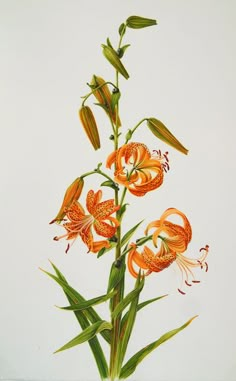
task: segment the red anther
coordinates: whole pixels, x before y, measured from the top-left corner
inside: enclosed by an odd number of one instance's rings
[[[192,283],[200,283],[200,281],[198,280],[192,280]]]
[[[70,244],[68,244],[66,249],[65,252],[67,254],[70,247]]]
[[[158,152],[161,157],[161,150],[159,148]]]
[[[203,268],[203,266],[201,261],[197,260],[197,261],[199,264],[201,268],[202,270]]]
[[[205,249],[209,249],[209,245],[204,246],[207,248]]]
[[[206,269],[205,270],[207,273],[208,269],[208,264],[209,263],[205,262]]]
[[[58,241],[59,239],[56,235],[53,239],[53,240]]]
[[[167,170],[163,164],[163,168],[165,172],[166,174],[167,172]]]
[[[167,151],[164,153],[167,155],[170,153]]]
[[[57,219],[53,219],[50,223],[49,221],[49,224],[52,224],[57,221]]]
[[[50,222],[49,223],[49,224],[53,224],[55,222],[61,221],[59,222],[64,221],[66,221],[66,219],[60,219],[56,218],[54,219]]]
[[[193,285],[189,284],[185,279],[185,283],[187,286],[191,286]]]
[[[165,166],[166,164],[168,171],[170,168],[170,167],[168,163],[166,161]]]
[[[178,291],[183,295],[187,294],[178,288]]]
[[[163,154],[163,155],[167,162],[169,162],[169,160],[167,156],[168,153],[167,153]]]

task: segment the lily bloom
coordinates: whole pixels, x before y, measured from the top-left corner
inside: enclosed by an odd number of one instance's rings
[[[192,284],[201,282],[195,279],[192,269],[197,267],[208,271],[208,265],[205,261],[209,248],[208,244],[200,250],[201,254],[199,258],[196,259],[185,256],[185,252],[191,239],[192,235],[191,226],[186,216],[178,210],[174,208],[170,208],[165,211],[159,220],[151,222],[147,227],[145,232],[147,235],[150,229],[155,228],[152,238],[154,246],[157,247],[157,240],[160,239],[160,247],[156,254],[149,247],[144,246],[143,251],[139,254],[136,244],[132,244],[128,257],[128,268],[130,272],[134,277],[138,277],[138,272],[134,269],[134,264],[145,271],[144,275],[146,276],[154,272],[159,272],[167,268],[174,262],[177,264],[181,272],[183,284],[183,280],[187,286],[192,286]],[[181,217],[183,224],[179,225],[166,220],[171,215],[177,215]],[[181,294],[186,294],[179,287],[178,290]]]
[[[109,169],[114,164],[115,166],[114,181],[124,186],[134,195],[139,196],[143,196],[148,192],[158,188],[163,183],[164,173],[169,167],[168,163],[167,152],[162,156],[160,151],[155,151],[152,155],[146,145],[142,143],[136,143],[132,142],[122,146],[117,150],[111,153],[108,157],[106,165]]]
[[[81,204],[77,201],[73,202],[73,204],[64,211],[67,218],[66,222],[62,226],[66,229],[66,233],[60,236],[53,237],[57,241],[64,238],[75,241],[79,235],[83,241],[87,246],[90,252],[96,253],[103,248],[107,248],[111,245],[108,240],[94,241],[92,230],[92,226],[97,234],[103,237],[110,238],[115,235],[119,223],[117,219],[110,215],[116,212],[121,206],[115,206],[113,198],[100,203],[102,196],[102,191],[100,190],[96,192],[90,190],[87,195],[86,202],[86,207],[89,213],[85,215],[85,211]],[[69,243],[65,252],[67,253],[71,245]],[[110,223],[105,222],[106,220]]]

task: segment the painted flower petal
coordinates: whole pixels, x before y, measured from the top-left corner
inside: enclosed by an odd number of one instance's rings
[[[93,225],[95,230],[98,235],[108,238],[111,238],[116,233],[117,227],[115,226],[110,225],[103,221],[100,221],[96,220]]]

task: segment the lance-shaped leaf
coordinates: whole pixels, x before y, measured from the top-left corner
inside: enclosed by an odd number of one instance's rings
[[[125,45],[120,48],[119,48],[117,52],[119,57],[122,58],[124,54],[127,49],[127,48],[131,46],[130,44],[127,44]]]
[[[125,260],[124,258],[120,259],[119,259],[112,264],[109,278],[107,292],[108,293],[117,286],[124,276],[126,267]]]
[[[114,320],[130,303],[140,294],[140,293],[143,288],[144,284],[144,283],[142,280],[139,285],[136,288],[126,295],[126,297],[119,303],[117,305],[111,315]]]
[[[128,79],[129,77],[129,75],[127,71],[124,66],[115,50],[110,46],[104,45],[102,45],[103,49],[103,53],[106,58],[111,64],[124,78]]]
[[[117,362],[118,370],[120,371],[126,352],[129,341],[134,325],[136,317],[137,311],[138,302],[140,293],[138,293],[131,303],[129,308],[126,328],[120,332],[119,342],[118,349],[118,358]],[[144,277],[142,280],[139,272],[139,274],[135,284],[135,288],[141,287],[140,286],[140,284],[144,283]]]
[[[162,122],[155,118],[149,118],[148,120],[147,118],[147,123],[148,127],[153,134],[158,138],[177,150],[185,154],[189,153],[188,152],[188,151],[175,137],[167,128]]]
[[[166,294],[155,298],[153,298],[138,304],[137,307],[137,312],[139,311],[146,306],[150,304],[167,296],[169,296]],[[128,310],[124,316],[123,316],[121,324],[121,331],[126,329],[126,325],[128,320]]]
[[[82,106],[80,110],[79,111],[79,116],[84,129],[94,149],[96,150],[100,148],[100,139],[96,122],[93,114],[91,109],[87,106]]]
[[[99,297],[94,298],[77,304],[73,304],[69,306],[63,307],[59,307],[60,309],[72,311],[81,311],[86,309],[92,306],[103,303],[104,302],[113,297],[116,293],[114,290],[113,292],[103,295]]]
[[[111,98],[111,106],[112,112],[115,112],[115,109],[119,101],[121,95],[120,91],[113,91]]]
[[[121,242],[121,247],[123,247],[128,241],[129,243],[129,241],[134,233],[142,222],[144,221],[142,220],[133,227],[122,237]]]
[[[100,321],[96,323],[95,323],[88,327],[81,333],[73,339],[71,340],[66,344],[53,353],[57,353],[73,347],[88,341],[98,334],[104,330],[110,330],[112,329],[112,325],[108,322],[104,321]]]
[[[120,373],[120,377],[121,379],[125,379],[129,377],[135,370],[139,363],[149,354],[155,349],[166,341],[168,340],[185,328],[197,317],[195,316],[186,322],[185,324],[178,328],[173,330],[166,333],[157,340],[146,346],[129,359],[127,363],[123,366]]]
[[[83,302],[86,300],[83,296],[70,286],[64,278],[64,280],[60,277],[58,277],[42,269],[41,269],[43,272],[53,279],[61,286],[64,291],[70,298],[73,304],[80,303],[78,302]],[[90,307],[84,311],[83,312],[84,316],[92,323],[95,323],[103,320],[92,307]],[[111,340],[110,335],[108,331],[105,331],[101,333],[101,334],[106,341],[110,344]],[[53,265],[55,270],[55,265]]]
[[[88,341],[88,343],[95,359],[100,376],[102,380],[108,378],[108,366],[103,351],[99,342],[98,338],[96,336],[94,337]],[[78,322],[83,330],[87,328],[90,324],[84,312],[79,311],[75,311],[74,314]],[[57,267],[51,262],[51,264],[58,278],[62,281],[67,284],[67,280]],[[104,335],[104,339],[106,336],[109,343],[110,341],[110,332],[109,330],[105,330],[101,332],[101,335]],[[71,305],[74,303],[73,301],[68,294],[64,291],[66,296],[68,300]],[[93,311],[92,308],[89,310]],[[94,312],[96,316],[96,312],[94,311]],[[81,295],[81,299],[83,299],[82,297]]]
[[[119,186],[115,182],[111,180],[106,180],[108,181],[105,181],[99,185],[109,187],[115,190],[118,190],[119,188]]]
[[[100,250],[97,255],[97,258],[99,258],[111,250],[116,247],[117,243],[115,242],[110,242],[110,246],[109,248],[105,248],[105,247]]]
[[[155,25],[157,25],[157,21],[155,19],[151,19],[139,16],[130,16],[126,21],[127,28],[128,27],[134,29],[139,29]]]

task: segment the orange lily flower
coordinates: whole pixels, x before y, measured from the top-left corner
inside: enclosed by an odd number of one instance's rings
[[[178,210],[174,208],[170,208],[165,211],[159,220],[151,222],[147,227],[145,233],[148,234],[149,229],[156,228],[152,236],[154,246],[157,247],[157,239],[161,240],[159,251],[155,254],[149,247],[144,246],[143,251],[139,254],[136,244],[132,244],[128,257],[128,267],[130,272],[134,277],[138,277],[138,273],[134,268],[134,264],[146,271],[144,275],[146,276],[154,272],[159,272],[167,268],[174,262],[176,262],[182,274],[182,283],[184,281],[187,286],[192,286],[192,283],[199,283],[200,281],[196,280],[191,269],[196,267],[205,268],[205,271],[208,271],[208,265],[205,261],[209,248],[208,244],[199,251],[202,252],[200,257],[196,259],[187,257],[184,255],[192,236],[191,226],[186,216]],[[171,215],[177,215],[181,217],[183,221],[183,226],[175,224],[166,220]],[[186,294],[179,287],[178,290],[181,294]],[[191,276],[191,284],[189,279]]]
[[[119,224],[118,220],[110,215],[118,210],[121,206],[115,206],[113,199],[100,202],[102,197],[102,191],[100,190],[95,193],[92,189],[87,193],[86,204],[86,208],[90,214],[85,214],[84,208],[82,206],[78,201],[73,202],[73,204],[65,210],[66,216],[68,220],[63,225],[67,232],[63,235],[54,237],[54,240],[58,241],[62,238],[69,240],[73,239],[73,243],[79,235],[83,241],[91,252],[96,253],[104,247],[107,248],[111,245],[108,240],[94,241],[93,237],[92,228],[93,227],[96,233],[101,236],[108,238],[110,238],[114,235]],[[69,243],[65,252],[67,253],[71,245]],[[104,221],[109,220],[109,224]]]
[[[145,144],[141,143],[136,143],[132,142],[122,146],[121,148],[111,153],[108,157],[106,165],[109,169],[114,163],[115,167],[115,176],[114,180],[118,183],[124,186],[133,194],[137,196],[143,196],[148,192],[157,188],[162,184],[165,170],[169,169],[167,153],[162,156],[160,151],[154,151],[153,156]]]

